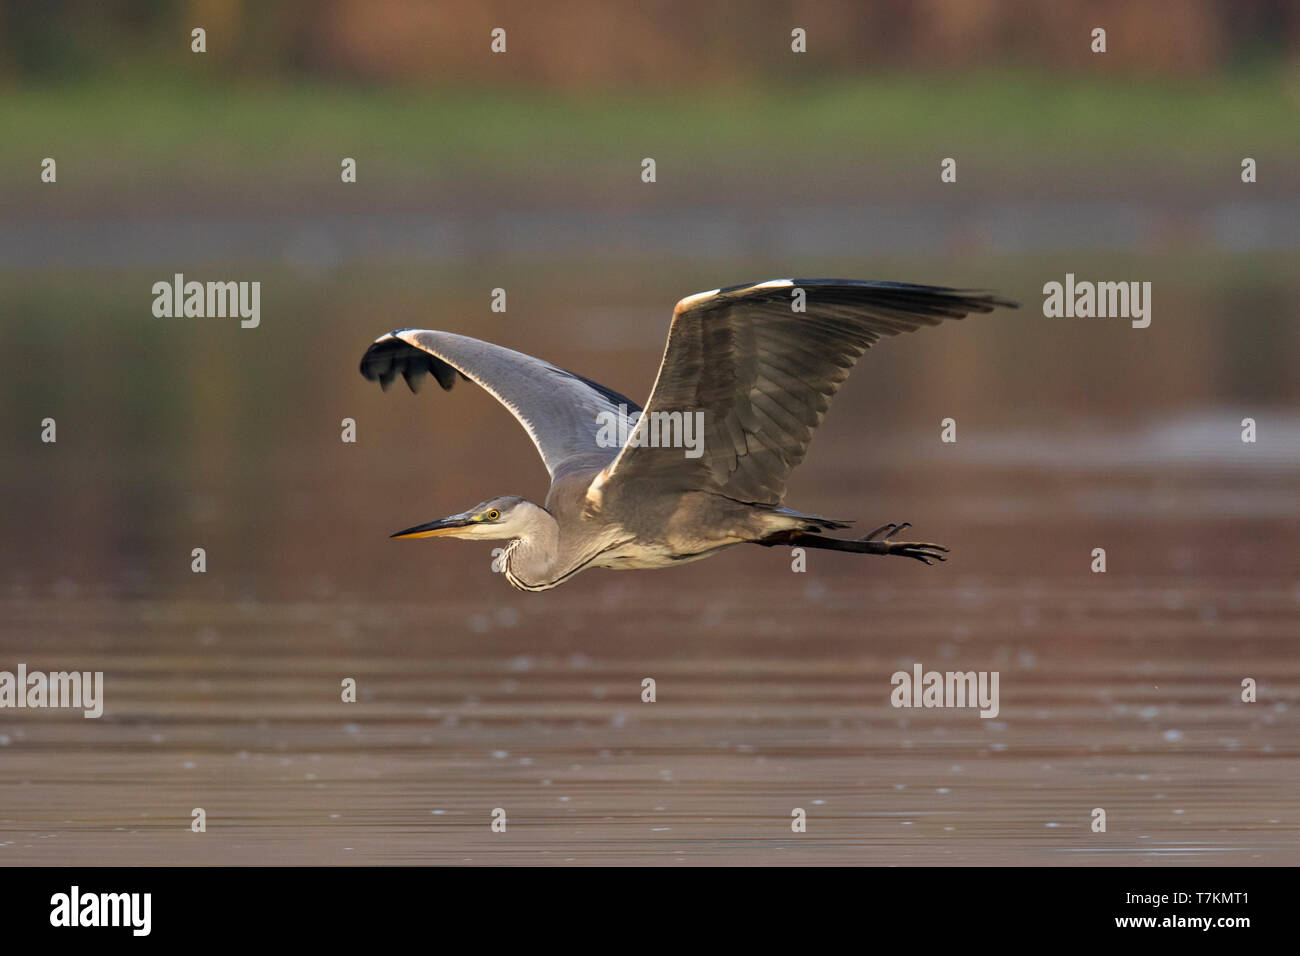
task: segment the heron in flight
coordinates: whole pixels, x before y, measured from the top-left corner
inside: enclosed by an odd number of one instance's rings
[[[528,433],[550,474],[551,485],[543,506],[512,494],[489,499],[464,512],[396,532],[395,538],[449,537],[508,541],[500,563],[511,586],[535,592],[555,587],[587,568],[638,569],[666,567],[700,559],[739,544],[805,547],[943,562],[946,547],[892,539],[909,524],[884,524],[864,537],[846,540],[824,534],[851,523],[789,509],[783,503],[788,477],[803,457],[833,397],[863,353],[882,337],[1018,304],[984,292],[880,281],[782,279],[689,295],[676,304],[659,373],[644,409],[620,393],[540,359],[466,336],[435,330],[401,329],[379,337],[364,354],[360,372],[386,389],[400,374],[414,392],[429,374],[447,391],[459,376],[480,385],[509,410]]]

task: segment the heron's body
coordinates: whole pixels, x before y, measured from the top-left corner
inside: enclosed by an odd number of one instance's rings
[[[524,590],[545,590],[568,579],[581,570],[593,567],[624,570],[664,568],[699,560],[735,545],[763,539],[775,532],[806,529],[812,520],[833,528],[843,523],[786,513],[782,508],[770,512],[714,495],[689,493],[666,507],[638,509],[634,521],[607,520],[601,495],[589,493],[604,468],[571,474],[553,487],[540,514],[533,515],[537,533],[513,540],[503,555],[502,567],[511,585]]]
[[[845,280],[778,280],[695,295],[678,302],[661,368],[644,411],[625,396],[531,356],[453,333],[408,329],[383,335],[366,351],[361,372],[387,387],[400,373],[414,391],[428,373],[446,390],[461,376],[479,383],[512,412],[532,438],[553,480],[543,506],[513,495],[488,500],[470,511],[399,532],[395,537],[443,536],[507,540],[502,567],[510,584],[525,590],[547,590],[589,567],[620,569],[662,568],[697,560],[738,544],[787,545],[876,554],[900,554],[926,562],[944,559],[940,546],[888,540],[902,525],[886,525],[862,539],[845,540],[822,534],[849,524],[784,507],[785,479],[804,456],[812,434],[857,359],[881,337],[1014,303],[985,294],[927,286]],[[701,441],[692,453],[658,443],[666,423],[679,425],[686,414],[698,416]],[[608,440],[612,433],[632,436],[620,446]],[[801,293],[804,309],[791,308]]]

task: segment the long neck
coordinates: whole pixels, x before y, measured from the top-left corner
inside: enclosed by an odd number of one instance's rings
[[[507,549],[504,565],[508,580],[515,586],[527,590],[543,590],[555,585],[562,576],[572,569],[566,555],[562,553],[558,524],[548,511],[529,503],[528,526]]]

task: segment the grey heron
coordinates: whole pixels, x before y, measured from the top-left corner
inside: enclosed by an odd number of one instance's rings
[[[675,306],[663,359],[645,408],[607,387],[529,355],[444,330],[401,329],[379,337],[363,354],[361,374],[387,388],[400,374],[414,392],[429,374],[447,391],[460,376],[483,387],[512,413],[533,440],[552,481],[543,506],[514,495],[490,498],[467,511],[398,531],[395,538],[449,537],[508,541],[500,564],[510,585],[530,592],[551,589],[589,567],[621,569],[661,568],[700,559],[741,543],[905,556],[928,564],[943,560],[947,549],[931,543],[892,540],[907,524],[885,524],[860,539],[843,539],[824,534],[851,523],[789,509],[783,503],[788,475],[804,458],[813,433],[857,360],[882,337],[1018,304],[989,293],[892,282],[828,279],[783,279],[714,290],[684,298]],[[657,439],[689,416],[700,423],[700,442],[694,455]]]

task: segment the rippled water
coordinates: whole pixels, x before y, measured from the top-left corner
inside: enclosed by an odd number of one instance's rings
[[[945,567],[814,552],[808,573],[791,573],[787,553],[751,547],[687,568],[656,572],[591,572],[546,595],[515,594],[456,541],[404,554],[421,597],[284,601],[125,598],[12,584],[0,608],[0,661],[106,672],[106,715],[96,722],[65,712],[7,712],[0,727],[0,863],[839,863],[885,864],[1300,863],[1300,667],[1295,652],[1300,615],[1295,475],[1249,476],[1245,481],[1291,493],[1292,514],[1280,519],[1192,514],[1175,507],[1114,518],[1108,573],[1090,574],[1088,553],[1100,533],[1080,513],[1045,520],[1032,487],[1008,488],[979,465],[966,465],[969,490],[937,508],[915,492],[890,493],[891,518],[927,511],[925,529],[956,548]],[[904,710],[889,706],[890,675],[919,661],[929,670],[999,670],[1001,713],[993,720],[969,710]],[[1223,482],[1209,473],[1183,473],[1173,494],[1200,501]],[[1054,477],[1056,500],[1087,499],[1087,482]],[[1258,680],[1259,702],[1239,701],[1242,677]],[[358,680],[358,703],[339,701],[342,678]],[[189,832],[193,807],[206,809],[207,833]],[[790,832],[792,809],[807,811],[807,833]],[[1093,808],[1107,810],[1107,832],[1090,832]],[[640,701],[642,678],[656,679],[657,702]],[[506,810],[506,833],[490,832],[493,809]]]

